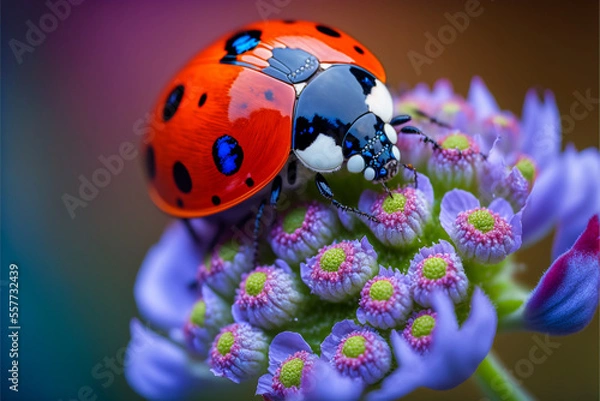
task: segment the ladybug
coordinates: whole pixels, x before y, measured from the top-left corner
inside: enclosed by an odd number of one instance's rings
[[[207,216],[232,208],[272,184],[270,203],[275,204],[283,186],[293,187],[297,178],[298,165],[313,174],[320,193],[336,206],[370,218],[375,218],[337,201],[323,174],[345,169],[375,183],[384,183],[395,175],[401,166],[415,170],[409,165],[402,164],[395,127],[411,120],[407,115],[393,117],[392,97],[385,85],[385,72],[377,58],[361,44],[344,32],[318,23],[297,21],[266,21],[252,24],[217,41],[196,55],[173,79],[160,97],[154,113],[163,121],[154,127],[143,144],[151,197],[158,207],[169,214],[183,218]],[[425,136],[416,127],[404,126],[400,132]]]

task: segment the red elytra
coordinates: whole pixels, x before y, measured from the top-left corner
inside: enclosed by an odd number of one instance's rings
[[[292,149],[292,134],[297,93],[294,83],[279,79],[271,74],[275,49],[300,49],[317,59],[319,65],[334,64],[353,65],[367,71],[384,84],[385,78],[383,67],[375,56],[353,38],[341,31],[312,22],[290,21],[267,21],[252,24],[222,38],[198,54],[174,77],[160,96],[154,112],[162,124],[154,124],[143,143],[151,197],[159,208],[172,215],[185,218],[206,216],[231,208],[257,193],[273,180],[286,164]]]

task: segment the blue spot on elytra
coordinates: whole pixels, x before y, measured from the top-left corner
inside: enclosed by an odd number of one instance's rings
[[[261,31],[255,30],[249,30],[251,31],[240,32],[233,36],[226,42],[225,49],[228,55],[234,56],[242,54],[255,48],[260,42],[261,35]]]
[[[267,92],[266,90],[264,94],[266,99],[266,100],[271,101],[272,101],[274,96],[273,97],[273,92],[271,90],[267,90]]]
[[[228,135],[225,135],[218,138],[213,144],[212,154],[215,165],[219,172],[228,176],[237,172],[241,167],[243,159],[243,150],[237,141],[232,137]]]

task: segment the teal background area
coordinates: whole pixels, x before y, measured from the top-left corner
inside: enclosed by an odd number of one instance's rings
[[[125,381],[117,359],[113,373],[107,373],[113,357],[118,358],[129,341],[129,321],[137,315],[132,290],[137,270],[148,248],[156,241],[169,220],[149,202],[139,158],[125,161],[123,167],[97,195],[71,217],[61,198],[66,194],[77,196],[80,175],[89,179],[102,164],[99,158],[117,154],[122,144],[139,142],[138,130],[164,84],[197,51],[227,31],[261,18],[256,1],[87,1],[71,8],[71,13],[19,64],[9,45],[11,39],[25,40],[28,20],[36,22],[50,11],[44,1],[10,1],[1,2],[1,207],[2,229],[0,322],[2,327],[1,400],[139,400]],[[434,32],[447,23],[443,13],[464,10],[465,1],[351,1],[263,0],[270,4],[285,4],[270,16],[277,18],[300,18],[321,21],[350,33],[379,56],[388,73],[390,86],[396,88],[446,77],[465,95],[472,75],[481,74],[503,108],[519,114],[526,90],[531,86],[554,89],[561,112],[568,114],[576,91],[589,91],[598,98],[598,4],[590,1],[558,2],[481,1],[484,12],[418,75],[406,57],[410,48],[423,53],[426,32]],[[524,380],[524,385],[541,399],[598,399],[598,322],[597,317],[587,329],[574,336],[552,339],[561,345]],[[7,270],[10,263],[19,265],[20,336],[19,341],[20,392],[16,395],[7,389]],[[537,341],[532,333],[499,336],[495,344],[508,367],[515,371]],[[598,144],[598,104],[566,134],[566,139],[581,148]],[[550,262],[549,239],[529,250],[521,260],[531,266],[522,279],[533,285]],[[468,382],[449,392],[417,391],[407,399],[482,400],[473,383]]]

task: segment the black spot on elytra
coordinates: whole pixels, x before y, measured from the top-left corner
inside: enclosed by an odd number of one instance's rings
[[[163,120],[166,121],[170,120],[176,112],[180,104],[183,97],[184,91],[184,85],[179,85],[174,88],[168,96],[163,110]]]
[[[357,46],[354,46],[354,50],[358,53],[360,54],[364,54],[364,50],[359,46],[355,45]]]
[[[296,20],[288,19],[286,20],[282,20],[283,23],[288,24],[292,24],[296,23]]]
[[[254,186],[254,180],[250,177],[249,177],[245,180],[245,184],[250,188]]]
[[[199,107],[202,107],[205,103],[207,99],[207,94],[205,93],[203,93],[200,98],[198,104]]]
[[[322,25],[317,25],[316,28],[318,31],[326,35],[337,38],[341,37],[341,34],[335,30],[326,26]]]
[[[213,196],[211,200],[213,204],[213,205],[217,206],[221,203],[221,199],[217,196],[215,196],[217,195]]]
[[[227,176],[234,174],[241,168],[244,156],[242,148],[239,144],[236,139],[228,135],[223,135],[213,142],[212,151],[213,160],[218,171]]]
[[[150,180],[154,180],[156,173],[156,165],[155,154],[154,149],[152,145],[147,146],[146,155],[146,160],[145,158],[146,166],[146,171]]]
[[[184,204],[182,199],[181,198],[177,198],[176,203],[179,208],[184,208]]]
[[[189,193],[192,188],[192,181],[189,172],[183,163],[177,161],[173,167],[173,177],[177,187],[181,192],[185,193]]]
[[[266,100],[271,101],[272,101],[274,96],[272,91],[270,90],[265,91],[264,93]]]

